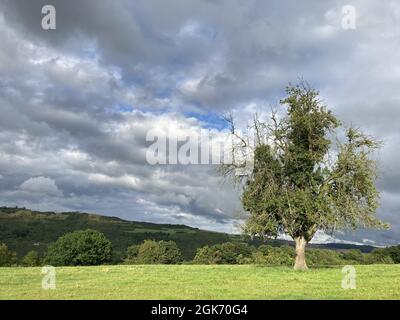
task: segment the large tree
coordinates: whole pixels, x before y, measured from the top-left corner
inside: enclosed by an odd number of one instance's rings
[[[102,232],[90,229],[85,230],[80,230],[68,233],[62,236],[54,243],[49,245],[48,251],[45,260],[45,262],[54,266],[85,266],[105,264],[111,261],[112,257],[112,244]]]
[[[248,129],[246,136],[239,135],[230,117],[232,133],[238,142],[233,144],[233,154],[248,155],[250,147],[253,158],[252,170],[246,177],[242,197],[242,203],[248,217],[243,229],[246,234],[265,238],[276,237],[281,234],[288,234],[294,239],[296,247],[295,269],[306,269],[305,252],[306,245],[319,230],[331,233],[338,229],[365,227],[385,227],[386,225],[375,217],[375,212],[378,206],[379,193],[375,185],[377,174],[376,162],[372,156],[381,143],[353,128],[346,129],[342,139],[334,133],[342,126],[340,122],[318,97],[320,93],[302,81],[299,85],[289,85],[286,89],[287,97],[280,101],[279,109],[274,109],[269,120],[262,121],[256,116],[251,127],[254,133],[255,143],[251,149]],[[234,165],[222,165],[223,174],[229,174],[245,164],[236,157]]]

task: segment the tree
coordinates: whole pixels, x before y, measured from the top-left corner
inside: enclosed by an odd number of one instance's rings
[[[182,262],[182,256],[180,250],[174,241],[162,241],[146,240],[140,246],[137,253],[137,257],[132,259],[131,261],[140,264],[176,264]]]
[[[395,263],[390,254],[385,249],[381,248],[379,248],[375,249],[366,255],[365,262],[367,264],[391,264]]]
[[[5,244],[1,243],[0,244],[0,267],[6,267],[13,266],[16,262],[16,254],[8,249],[8,248]]]
[[[289,266],[292,262],[293,258],[294,250],[293,248],[288,246],[274,247],[267,245],[261,245],[257,250],[257,251],[253,253],[253,261],[255,264],[278,265]]]
[[[380,250],[385,252],[388,256],[390,256],[394,263],[400,263],[400,245],[396,245],[398,246],[393,246],[382,249],[381,248]]]
[[[342,258],[347,261],[348,265],[350,260],[351,264],[363,264],[365,261],[365,257],[363,253],[358,249],[351,249],[341,252],[341,254]]]
[[[68,233],[60,237],[56,242],[49,246],[46,258],[46,263],[56,266],[67,266],[90,265],[97,265],[106,263],[110,261],[112,257],[112,245],[105,235],[95,230],[88,229],[69,233]]]
[[[200,248],[198,248],[195,256],[193,262],[197,264],[235,264],[240,263],[251,257],[253,248],[245,243],[237,242],[225,242],[227,243],[217,244],[211,247],[207,246]]]
[[[126,251],[124,262],[129,264],[130,263],[134,262],[137,259],[139,252],[140,245],[132,245],[128,247]]]
[[[40,266],[40,259],[38,254],[37,251],[33,250],[31,250],[23,257],[21,262],[23,266],[30,267]]]
[[[198,264],[222,264],[223,259],[222,254],[222,252],[215,246],[203,246],[205,247],[198,248],[196,252],[196,254],[193,260],[193,263]]]
[[[237,142],[233,144],[233,154],[253,154],[253,169],[245,178],[241,200],[248,217],[243,228],[245,233],[252,236],[275,237],[285,232],[294,239],[296,247],[295,269],[306,269],[305,252],[306,245],[319,229],[331,233],[338,229],[365,227],[386,227],[386,225],[375,217],[375,212],[378,206],[379,193],[375,185],[377,176],[376,163],[372,158],[372,154],[381,144],[354,128],[348,128],[345,133],[346,138],[341,140],[334,135],[341,123],[326,107],[318,97],[319,93],[303,81],[298,85],[289,85],[286,89],[287,97],[280,101],[280,109],[272,110],[271,118],[263,123],[256,114],[252,125],[246,132],[254,132],[254,146],[250,145],[249,133],[244,136],[237,132],[232,117],[228,118],[233,136]],[[242,168],[247,164],[235,157],[235,163],[221,166],[222,174],[229,176],[238,168]]]
[[[340,253],[340,252],[334,250],[324,249],[310,249],[308,253],[310,253],[308,255],[309,265],[314,266],[320,266],[337,265],[341,265],[345,264],[345,260],[341,258]]]

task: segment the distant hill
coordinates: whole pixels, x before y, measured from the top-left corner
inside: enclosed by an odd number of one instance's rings
[[[192,259],[195,254],[197,248],[207,245],[212,245],[229,241],[245,241],[254,245],[258,245],[265,242],[247,239],[243,236],[202,230],[183,225],[159,224],[142,222],[128,221],[115,217],[111,217],[94,214],[75,212],[66,212],[60,213],[35,211],[23,208],[0,207],[0,242],[6,243],[12,251],[16,251],[19,258],[32,249],[42,254],[47,250],[47,246],[62,235],[68,232],[90,228],[104,233],[112,242],[114,249],[115,261],[121,259],[127,247],[133,244],[140,244],[144,239],[163,240],[172,240],[176,242],[187,260]],[[326,244],[322,245],[311,245],[312,247],[336,249],[348,249],[357,248],[364,252],[370,252],[374,247],[368,246],[359,246],[348,244]],[[275,246],[286,244],[292,245],[292,242],[283,240],[267,240],[268,244]]]

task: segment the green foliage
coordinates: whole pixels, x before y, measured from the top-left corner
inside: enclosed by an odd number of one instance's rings
[[[370,253],[366,255],[365,259],[365,263],[368,264],[393,264],[394,262],[389,252],[386,248],[384,249],[378,248],[380,249],[375,249]]]
[[[338,251],[329,250],[321,249],[309,249],[307,252],[307,257],[308,265],[313,266],[325,266],[344,265],[349,263],[343,259]]]
[[[222,254],[220,250],[218,250],[216,246],[204,246],[206,247],[198,248],[195,256],[193,260],[193,263],[198,264],[221,264],[222,258]]]
[[[367,263],[391,263],[387,255],[385,258],[374,256],[370,257],[371,254],[364,254],[358,249],[345,250],[341,251],[335,250],[309,248],[307,252],[308,265],[314,267],[330,266],[347,265],[347,264],[358,265]],[[294,248],[288,246],[274,247],[262,245],[253,254],[251,263],[258,264],[263,264],[272,266],[276,265],[293,266]]]
[[[134,262],[137,257],[139,253],[139,251],[140,245],[132,245],[128,247],[126,251],[126,255],[124,261],[126,263],[130,263]]]
[[[282,232],[288,233],[292,238],[303,237],[307,242],[311,240],[317,230],[331,231],[336,228],[357,227],[361,225],[369,227],[379,227],[384,225],[373,216],[378,204],[379,194],[375,186],[376,174],[376,164],[369,156],[380,144],[352,128],[347,131],[347,142],[338,144],[336,160],[329,156],[328,151],[331,147],[330,135],[341,124],[319,99],[317,91],[302,82],[301,86],[287,86],[287,97],[280,102],[287,107],[287,114],[280,120],[273,114],[271,124],[255,121],[256,134],[264,137],[254,151],[254,170],[244,189],[242,199],[243,207],[250,215],[243,231],[254,236],[276,237]]]
[[[257,264],[261,264],[275,266],[291,266],[293,263],[294,252],[294,248],[289,246],[275,247],[270,246],[266,245],[263,245],[259,247],[257,251],[253,253],[252,258],[252,263]]]
[[[112,255],[112,245],[105,235],[95,230],[87,229],[66,234],[58,239],[54,244],[50,245],[46,257],[46,263],[56,266],[98,265],[110,262]]]
[[[341,257],[345,262],[346,260],[346,264],[364,264],[365,262],[365,254],[364,254],[358,249],[350,249],[341,252]]]
[[[215,245],[210,247],[208,246],[198,249],[195,257],[193,261],[196,264],[230,264],[245,263],[251,256],[253,250],[255,250],[246,243],[236,242],[227,242],[221,244]]]
[[[58,233],[67,229],[81,226],[85,227],[89,225],[107,231],[112,237],[113,247],[115,242],[121,252],[121,257],[125,259],[125,263],[139,263],[135,259],[139,252],[139,245],[135,244],[126,249],[129,245],[146,236],[158,238],[160,234],[166,235],[168,229],[168,238],[178,237],[179,241],[176,245],[180,248],[183,242],[186,249],[194,250],[198,247],[195,263],[202,264],[216,264],[225,263],[275,265],[283,265],[292,266],[293,262],[288,259],[293,257],[293,247],[285,246],[283,251],[276,247],[288,242],[280,240],[268,240],[269,245],[260,245],[256,251],[251,245],[243,244],[238,236],[231,236],[224,234],[209,232],[181,226],[181,232],[177,226],[168,228],[164,225],[149,224],[151,228],[146,224],[130,222],[114,218],[78,213],[52,214],[54,213],[33,212],[25,209],[2,207],[0,211],[0,234],[9,242],[14,244],[12,248],[20,248],[19,257],[26,255],[28,249],[38,248],[37,252],[41,257],[43,250],[42,241],[47,241],[54,235],[56,230],[60,229]],[[340,264],[391,263],[399,263],[398,256],[400,246],[380,249],[372,255],[362,253],[358,250],[343,250],[352,246],[348,244],[346,248],[336,245],[331,247],[341,250],[334,250],[340,254]],[[310,264],[314,266],[325,265],[335,263],[335,259],[328,259],[323,255],[324,262],[318,259],[319,255],[313,253],[313,249],[308,249],[307,254],[312,256]],[[18,262],[11,250],[7,249],[7,257],[12,257],[5,265],[14,265]],[[225,239],[232,239],[231,243],[221,246],[211,245],[204,247],[207,243],[213,243],[217,242],[226,243]],[[0,245],[0,266],[4,260],[4,247]],[[367,253],[371,248],[363,245],[362,250]],[[187,262],[191,259],[191,255],[182,255]],[[258,246],[262,241],[248,242]],[[153,230],[152,234],[147,233],[149,229]],[[21,265],[26,265],[21,258]],[[43,236],[50,237],[50,238],[39,238]],[[138,232],[145,229],[147,232]],[[134,228],[135,232],[129,232]],[[127,242],[131,236],[131,242]],[[119,262],[119,259],[112,262]],[[160,233],[156,233],[157,228]],[[14,235],[18,233],[18,238]],[[19,246],[15,246],[16,242]]]
[[[22,266],[29,267],[41,266],[41,262],[38,254],[37,251],[31,250],[22,258],[21,262]]]
[[[253,128],[258,141],[256,147],[249,151],[254,155],[254,167],[251,175],[247,178],[242,195],[243,208],[249,215],[242,231],[249,235],[264,238],[275,238],[284,233],[290,235],[296,242],[296,268],[301,269],[307,268],[304,258],[305,245],[312,239],[318,230],[329,232],[339,229],[366,227],[388,227],[383,222],[376,218],[375,213],[378,206],[379,193],[375,184],[377,177],[377,166],[371,155],[381,144],[354,128],[347,129],[345,142],[338,140],[336,146],[333,145],[335,130],[342,124],[323,103],[319,98],[319,92],[310,87],[304,81],[298,85],[289,85],[286,89],[287,96],[279,102],[286,112],[278,115],[278,111],[273,111],[270,121],[262,122],[255,116]],[[246,143],[233,146],[233,154],[237,153],[248,154],[248,150],[234,150],[248,147]],[[233,171],[225,164],[221,171],[227,175]],[[332,256],[322,258],[327,261],[337,259]],[[231,130],[236,138],[235,127],[232,122]],[[247,142],[250,137],[241,137],[241,141]],[[238,166],[236,162],[233,167]]]
[[[198,249],[195,257],[193,261],[194,264],[253,264],[273,266],[293,266],[293,259],[295,255],[294,247],[285,245],[279,247],[275,247],[268,245],[260,245],[257,249],[244,243],[225,243],[220,245],[210,246],[206,246]],[[372,253],[364,254],[359,249],[343,250],[335,250],[311,248],[307,250],[308,264],[313,267],[330,266],[335,266],[351,264],[359,265],[362,264],[370,264],[374,263],[389,264],[394,263],[386,249],[375,249]]]
[[[376,249],[378,250],[372,251],[374,252],[378,251],[382,253],[385,253],[385,255],[390,256],[390,257],[394,263],[400,263],[400,245],[396,245],[398,246],[393,246],[381,249]]]
[[[128,248],[127,255],[126,263],[147,264],[176,264],[182,262],[182,255],[180,250],[177,245],[174,241],[162,241],[146,240],[138,247],[134,247],[132,246]]]
[[[387,250],[392,259],[395,263],[400,263],[400,245],[396,246],[394,246],[387,248]]]
[[[17,259],[16,258],[16,254],[8,249],[8,248],[5,244],[1,243],[0,244],[0,267],[7,267],[12,266],[15,264],[16,264]]]
[[[112,263],[120,263],[125,257],[127,247],[133,244],[140,245],[145,239],[152,239],[158,241],[175,241],[179,247],[185,260],[192,260],[198,247],[217,244],[240,238],[240,236],[202,230],[182,225],[157,224],[142,222],[126,221],[118,218],[77,212],[69,212],[59,213],[34,211],[23,208],[16,208],[0,207],[0,242],[6,243],[10,250],[15,251],[20,258],[31,250],[35,250],[43,257],[46,253],[49,245],[54,242],[61,236],[67,233],[79,230],[92,229],[104,233],[113,245],[113,252]]]

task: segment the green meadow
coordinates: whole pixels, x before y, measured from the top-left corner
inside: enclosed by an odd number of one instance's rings
[[[294,271],[290,268],[282,267],[270,267],[251,265],[112,265],[108,266],[78,267],[56,267],[56,289],[43,290],[41,284],[43,276],[41,268],[24,268],[20,267],[8,268],[0,268],[0,299],[400,299],[400,265],[365,265],[355,266],[356,274],[356,288],[344,290],[342,286],[343,275],[341,267],[323,268],[317,268],[302,272]]]

